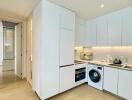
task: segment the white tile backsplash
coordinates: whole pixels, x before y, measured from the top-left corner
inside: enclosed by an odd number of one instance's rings
[[[104,60],[108,57],[106,56],[109,55],[113,58],[119,58],[123,61],[125,61],[126,57],[127,59],[128,64],[132,65],[132,47],[94,47],[92,48],[93,54],[93,60],[100,60],[98,61]]]

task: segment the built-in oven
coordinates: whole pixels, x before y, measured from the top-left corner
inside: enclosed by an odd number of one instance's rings
[[[75,82],[77,82],[85,79],[86,77],[86,67],[83,68],[75,69]]]

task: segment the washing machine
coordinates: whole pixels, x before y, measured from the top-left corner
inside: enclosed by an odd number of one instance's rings
[[[89,64],[88,67],[88,84],[91,86],[100,90],[103,90],[103,76],[104,72],[103,74],[104,70],[104,67],[100,65],[94,64]]]

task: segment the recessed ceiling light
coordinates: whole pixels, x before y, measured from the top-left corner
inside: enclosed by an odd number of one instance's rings
[[[102,8],[104,8],[104,4],[103,3],[99,6]]]
[[[100,2],[100,7],[103,8],[104,8],[104,5],[103,0],[99,0]]]

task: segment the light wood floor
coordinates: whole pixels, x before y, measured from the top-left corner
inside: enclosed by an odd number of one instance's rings
[[[3,76],[6,78],[1,78],[0,87],[0,100],[39,100],[35,93],[32,91],[31,86],[25,81],[27,80],[21,80],[12,74],[12,72],[7,72],[6,74],[5,72]],[[109,95],[111,94],[105,93],[103,92],[98,90],[91,87],[86,84],[85,84],[83,85],[82,85],[66,92],[56,96],[49,99],[47,100],[120,100],[122,99],[115,96]],[[4,80],[3,82],[1,81]]]

